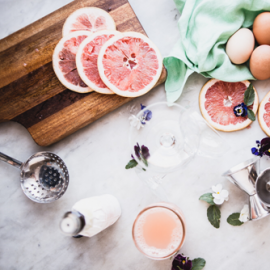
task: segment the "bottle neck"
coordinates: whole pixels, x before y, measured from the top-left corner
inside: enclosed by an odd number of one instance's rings
[[[70,236],[77,236],[83,229],[85,225],[85,220],[83,215],[79,212],[75,210],[73,210],[65,213],[60,223],[60,228],[63,233]]]

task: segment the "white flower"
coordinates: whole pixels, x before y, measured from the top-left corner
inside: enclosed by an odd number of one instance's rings
[[[143,127],[145,126],[142,124],[140,119],[134,115],[131,115],[129,118],[131,126],[135,127],[139,130],[142,126]]]
[[[211,194],[214,198],[214,203],[218,205],[220,205],[225,201],[223,200],[228,201],[228,194],[229,194],[227,190],[222,190],[222,186],[223,185],[219,184],[215,186],[212,186],[212,190],[215,192]]]
[[[247,222],[249,219],[249,207],[246,203],[241,211],[239,219],[241,222]]]

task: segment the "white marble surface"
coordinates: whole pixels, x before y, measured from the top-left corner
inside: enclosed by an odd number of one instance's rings
[[[38,147],[24,128],[16,123],[0,123],[0,151],[23,161],[37,151],[46,150],[54,152],[64,159],[69,169],[71,181],[66,194],[57,202],[47,205],[38,204],[31,201],[24,195],[20,187],[18,170],[1,161],[0,166],[0,269],[39,270],[99,269],[122,270],[126,269],[137,270],[170,270],[171,261],[153,261],[146,258],[137,251],[132,241],[131,232],[132,223],[139,211],[147,205],[158,201],[137,177],[134,171],[123,169],[130,157],[127,140],[130,113],[139,110],[139,103],[149,104],[165,100],[164,86],[160,86],[148,94],[129,103],[49,148]],[[249,222],[240,227],[231,227],[225,220],[231,213],[240,211],[248,197],[222,177],[222,173],[233,165],[251,157],[250,149],[254,144],[256,139],[262,139],[264,135],[256,121],[250,129],[228,134],[222,134],[232,146],[231,151],[220,159],[213,160],[196,157],[183,173],[175,173],[170,177],[174,190],[171,194],[172,200],[182,208],[186,218],[188,232],[185,244],[181,251],[192,258],[203,257],[207,262],[205,270],[269,269],[270,232],[269,228],[270,216],[256,222]],[[73,239],[60,234],[59,221],[63,213],[79,199],[110,192],[119,199],[122,207],[122,216],[116,224],[105,231],[92,238]],[[164,57],[167,55],[178,37],[176,20],[179,16],[172,0],[129,0],[147,33],[160,49]],[[0,0],[0,39],[71,1],[65,0]],[[220,182],[230,191],[230,199],[221,208],[222,215],[220,229],[213,228],[207,220],[206,213],[207,205],[198,200],[199,196],[208,191],[209,187]],[[199,75],[194,74],[190,78],[178,103],[198,110],[198,93],[206,79]],[[259,92],[260,100],[269,90],[270,80],[253,83]]]

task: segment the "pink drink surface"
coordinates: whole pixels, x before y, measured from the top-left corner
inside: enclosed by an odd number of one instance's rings
[[[175,252],[179,246],[182,240],[183,234],[183,229],[182,224],[178,216],[172,211],[166,208],[162,207],[155,207],[148,210],[141,214],[137,221],[135,225],[134,232],[134,236],[138,246],[142,252],[149,256],[158,258],[165,257]]]

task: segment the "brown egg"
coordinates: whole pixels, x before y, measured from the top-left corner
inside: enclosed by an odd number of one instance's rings
[[[250,70],[252,74],[256,79],[260,80],[264,80],[270,78],[270,46],[266,45],[262,45],[258,47],[253,51],[253,52],[250,59]]]
[[[252,31],[246,28],[241,28],[231,36],[227,43],[226,48],[226,52],[232,63],[237,64],[241,64],[245,62],[249,59],[252,52],[253,51],[255,42],[254,37]]]
[[[265,45],[270,45],[270,12],[263,12],[256,17],[253,24],[253,31],[255,38],[260,45],[267,44]]]

